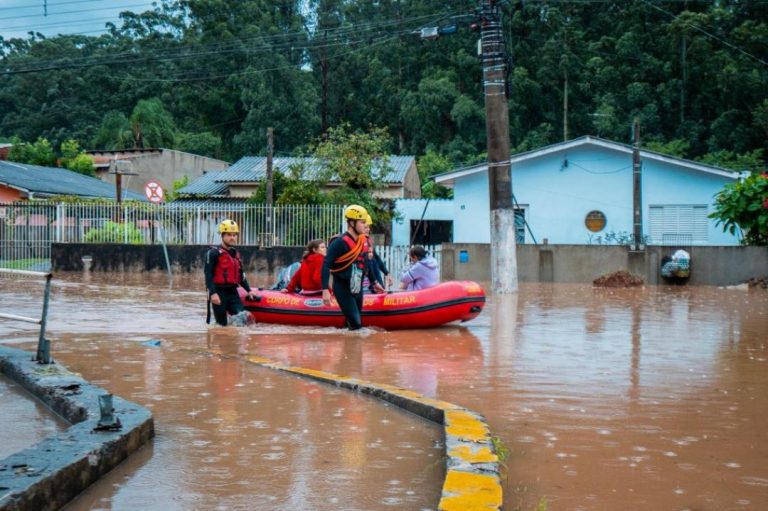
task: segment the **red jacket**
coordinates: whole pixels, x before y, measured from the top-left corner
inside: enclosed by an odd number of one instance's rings
[[[314,251],[303,259],[299,268],[291,279],[286,288],[290,292],[294,292],[298,284],[303,292],[322,291],[321,280],[321,273],[324,256]]]

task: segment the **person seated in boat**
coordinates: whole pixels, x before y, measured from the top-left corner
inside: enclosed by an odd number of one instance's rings
[[[409,250],[409,257],[411,264],[403,273],[400,280],[400,289],[409,291],[425,289],[436,286],[439,282],[439,270],[437,261],[427,253],[423,246],[415,245]]]
[[[287,285],[281,292],[286,293],[292,293],[300,289],[301,294],[317,294],[322,293],[321,276],[323,261],[327,251],[326,243],[320,239],[316,239],[310,241],[302,258],[300,266]]]
[[[244,305],[237,291],[237,287],[243,287],[249,299],[254,300],[255,296],[247,280],[243,270],[240,255],[235,246],[239,233],[239,225],[231,219],[225,219],[219,224],[218,231],[221,236],[221,244],[208,250],[204,269],[205,282],[208,293],[208,316],[206,322],[210,324],[210,313],[212,307],[215,320],[219,325],[226,326],[228,322],[228,315],[232,317],[234,323],[244,325],[246,322]]]
[[[298,261],[286,266],[281,268],[278,273],[278,277],[277,282],[269,289],[277,291],[285,289],[290,281],[299,269],[302,262]]]
[[[385,264],[376,251],[370,236],[370,232],[372,225],[372,219],[369,214],[366,220],[366,231],[365,233],[368,238],[368,244],[366,258],[367,259],[368,271],[363,283],[364,293],[384,293],[392,284],[392,279]]]
[[[330,243],[323,262],[321,278],[323,303],[329,306],[331,302],[331,291],[329,284],[331,274],[333,275],[332,284],[333,293],[340,308],[345,317],[347,326],[351,330],[356,330],[362,328],[361,315],[363,304],[363,292],[362,281],[367,268],[366,262],[367,240],[365,233],[366,220],[368,215],[367,211],[363,206],[353,204],[345,208],[344,215],[348,229]]]

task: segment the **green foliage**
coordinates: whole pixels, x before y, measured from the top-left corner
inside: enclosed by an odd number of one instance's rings
[[[181,151],[189,152],[194,154],[217,158],[221,158],[222,142],[221,137],[211,132],[207,131],[200,133],[188,133],[180,132],[177,134],[174,148]]]
[[[70,138],[103,149],[168,146],[233,161],[247,154],[264,154],[266,127],[275,127],[275,151],[287,153],[306,146],[329,128],[347,122],[351,131],[379,125],[394,137],[389,153],[423,155],[429,150],[449,157],[453,163],[466,163],[485,150],[484,99],[480,64],[474,52],[478,35],[461,22],[456,34],[423,41],[411,34],[429,20],[466,12],[467,2],[336,0],[275,2],[268,0],[210,0],[203,2],[163,0],[144,12],[124,12],[107,34],[0,40],[4,73],[0,78],[0,138],[15,134],[24,140],[47,139],[54,148]],[[520,35],[506,39],[511,60],[509,91],[510,141],[517,152],[588,134],[627,143],[631,119],[640,117],[643,140],[659,144],[658,151],[695,158],[727,152],[738,156],[768,149],[768,101],[765,94],[768,70],[760,59],[768,43],[768,5],[761,2],[667,2],[659,9],[650,1],[604,2],[500,2],[505,33]]]
[[[170,202],[174,200],[178,197],[178,190],[185,187],[189,184],[189,176],[185,175],[178,179],[173,181],[172,186],[172,190],[166,193],[166,201]]]
[[[93,157],[81,151],[79,144],[76,140],[70,139],[62,143],[61,148],[61,154],[60,165],[68,169],[89,176],[95,176],[94,163]]]
[[[382,186],[384,178],[391,168],[385,158],[389,153],[389,148],[391,141],[386,129],[382,128],[371,127],[366,131],[351,129],[347,122],[336,127],[330,128],[324,137],[314,144],[311,149],[313,156],[324,164],[324,168],[320,174],[320,180],[327,182],[333,180],[339,181],[343,187],[351,189],[358,192],[371,190]]]
[[[716,196],[715,209],[708,217],[716,219],[717,226],[722,224],[724,231],[734,234],[739,227],[744,233],[743,243],[750,245],[768,245],[768,172],[759,173],[755,172],[743,180],[729,184]]]
[[[737,171],[747,171],[760,168],[763,164],[763,149],[757,149],[748,153],[738,154],[731,151],[722,150],[706,154],[696,160],[700,162],[716,166]]]
[[[50,142],[46,139],[42,138],[38,138],[36,142],[31,144],[22,142],[16,136],[12,140],[13,146],[9,149],[8,160],[26,164],[51,167],[56,166],[56,156]]]
[[[685,158],[686,154],[690,147],[690,145],[687,141],[680,139],[675,139],[664,143],[651,141],[644,144],[646,148],[652,151],[680,158]]]
[[[134,148],[147,148],[174,147],[176,132],[175,122],[168,111],[167,113],[159,97],[146,100],[139,100],[131,115],[130,121],[134,142]]]
[[[421,190],[423,198],[448,198],[452,197],[452,190],[437,184],[430,178],[434,175],[449,171],[454,167],[448,157],[428,150],[423,157],[419,158],[417,166],[421,182]]]
[[[3,260],[3,268],[10,269],[25,270],[38,271],[37,268],[50,264],[49,260],[45,258],[25,258],[27,259]]]
[[[501,463],[504,463],[509,457],[511,451],[504,443],[502,439],[498,437],[494,436],[491,439],[493,450]]]
[[[105,114],[97,131],[92,141],[93,146],[98,149],[109,150],[127,149],[133,147],[133,135],[129,121],[122,112],[110,111]]]
[[[102,228],[90,229],[83,238],[83,241],[87,243],[124,243],[126,239],[128,244],[144,244],[144,239],[142,233],[131,223],[125,223],[119,224],[111,221],[107,221]]]
[[[76,157],[64,164],[67,169],[89,176],[95,176],[94,163],[93,157],[84,153],[79,153]]]

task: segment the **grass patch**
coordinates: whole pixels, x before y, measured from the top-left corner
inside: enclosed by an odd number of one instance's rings
[[[33,269],[42,265],[49,265],[49,260],[42,258],[26,258],[28,259],[23,259],[0,261],[0,267],[7,269],[28,270]]]

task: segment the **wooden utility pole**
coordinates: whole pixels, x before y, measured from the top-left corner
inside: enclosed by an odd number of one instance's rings
[[[518,287],[516,249],[516,230],[511,179],[507,93],[507,58],[502,29],[500,9],[496,0],[481,0],[481,56],[486,117],[487,149],[491,222],[491,276],[493,293],[507,294],[516,292]]]
[[[640,129],[639,120],[635,119],[633,125],[633,218],[633,240],[632,244],[633,250],[639,250],[643,247],[642,224],[642,182],[640,154]]]
[[[271,247],[274,243],[274,234],[272,222],[273,214],[273,135],[273,127],[267,127],[267,149],[266,172],[266,203],[267,207],[266,218],[266,231],[268,239],[267,244]]]
[[[273,132],[273,128],[269,127],[267,130],[267,150],[266,173],[266,204],[271,207],[273,203]]]

